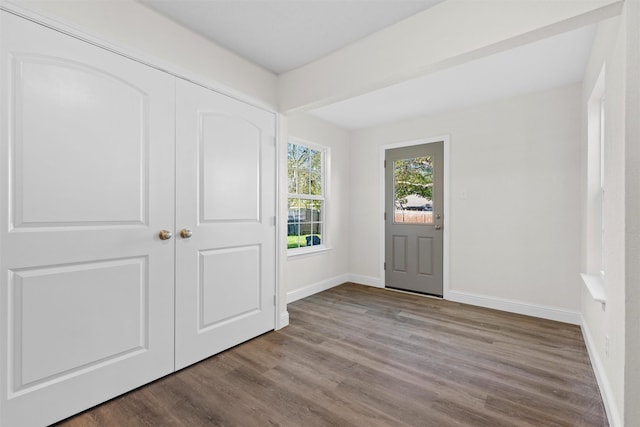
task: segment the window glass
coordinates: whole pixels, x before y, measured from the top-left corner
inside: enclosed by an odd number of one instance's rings
[[[395,204],[394,219],[394,223],[429,224],[433,224],[433,158],[429,156],[427,157],[418,157],[409,159],[395,160],[393,165],[394,169],[394,200]]]
[[[287,149],[288,179],[288,213],[287,236],[287,246],[289,250],[296,250],[302,248],[307,248],[324,244],[323,238],[324,220],[324,163],[325,151],[320,149],[312,148],[296,142],[289,142]]]

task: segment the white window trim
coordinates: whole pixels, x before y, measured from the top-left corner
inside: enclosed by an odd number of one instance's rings
[[[302,247],[287,249],[287,258],[298,258],[326,252],[331,250],[329,232],[327,225],[328,199],[330,184],[330,173],[328,172],[330,167],[330,148],[310,141],[294,137],[290,137],[287,141],[287,145],[291,143],[297,145],[301,145],[322,153],[321,164],[322,195],[323,207],[321,215],[322,233],[322,240],[320,245]],[[288,192],[288,181],[287,184],[287,202],[289,198],[297,198],[313,200],[319,200],[317,197]],[[287,177],[288,175],[288,164],[287,166]]]
[[[605,131],[606,123],[605,119],[606,101],[606,97],[603,93],[600,99],[600,119],[599,123],[600,137],[599,143],[600,147],[600,166],[599,170],[600,180],[600,223],[601,227],[600,246],[600,270],[599,268],[600,277],[604,279],[605,273],[605,259],[604,255],[605,237],[605,154],[606,144]]]
[[[586,272],[581,274],[582,281],[594,300],[602,305],[603,310],[606,304],[605,266],[605,220],[604,216],[605,210],[604,192],[605,180],[605,169],[606,135],[605,130],[606,106],[605,68],[604,64],[595,82],[587,104],[588,127],[587,132],[587,171],[586,176],[587,198],[596,197],[598,201],[597,207],[587,204],[587,233],[586,237],[587,249]]]

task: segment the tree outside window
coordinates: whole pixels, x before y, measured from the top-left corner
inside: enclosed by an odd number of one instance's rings
[[[312,148],[299,142],[290,142],[287,147],[288,185],[288,213],[287,236],[287,246],[289,250],[323,245],[324,219],[324,164],[325,150]]]

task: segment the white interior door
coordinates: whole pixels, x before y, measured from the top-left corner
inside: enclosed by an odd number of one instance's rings
[[[275,115],[179,79],[176,83],[176,170],[177,202],[176,225],[178,232],[183,229],[186,237],[176,236],[176,370],[275,328],[275,236],[276,176]]]
[[[0,425],[44,425],[69,416],[174,370],[174,240],[160,241],[158,231],[174,228],[174,78],[161,72],[5,12],[0,12],[1,41],[0,54],[0,189],[0,379]]]

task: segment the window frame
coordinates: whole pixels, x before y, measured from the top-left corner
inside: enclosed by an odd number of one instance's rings
[[[321,212],[319,222],[321,225],[321,242],[319,245],[307,246],[302,246],[295,248],[288,248],[288,244],[284,247],[287,247],[287,257],[293,257],[313,254],[326,251],[332,249],[327,245],[328,237],[327,216],[328,196],[328,186],[329,148],[325,146],[309,141],[297,138],[289,137],[287,143],[287,218],[289,210],[289,200],[294,199],[313,200],[321,202]],[[319,152],[321,156],[320,169],[321,195],[312,195],[289,192],[289,182],[288,178],[289,174],[288,158],[289,146],[291,144],[307,148]],[[289,222],[287,219],[286,236],[288,236]]]
[[[587,116],[586,151],[586,167],[585,220],[586,224],[584,239],[586,247],[585,271],[581,275],[583,282],[594,300],[600,303],[604,309],[606,302],[606,288],[605,284],[606,256],[605,246],[606,242],[606,232],[605,177],[607,168],[606,159],[607,146],[606,123],[607,110],[606,99],[606,64],[603,64],[598,76],[595,81],[586,105]]]
[[[599,273],[601,278],[604,278],[605,274],[605,200],[605,163],[606,141],[606,136],[605,131],[606,123],[605,119],[606,115],[606,97],[605,90],[603,87],[603,92],[600,99],[599,110],[599,148],[600,162],[599,169],[600,191],[600,262]]]

